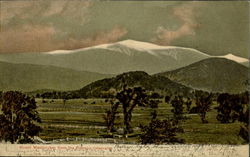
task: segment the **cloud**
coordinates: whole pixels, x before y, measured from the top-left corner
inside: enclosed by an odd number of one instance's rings
[[[67,1],[52,1],[51,3],[45,12],[43,12],[44,17],[45,16],[49,16],[57,14],[60,14],[66,6],[67,5]]]
[[[7,53],[30,52],[43,52],[60,49],[75,49],[107,43],[114,42],[121,38],[127,33],[126,29],[118,27],[114,27],[114,28],[108,31],[103,31],[99,32],[94,35],[87,37],[83,37],[79,39],[74,37],[70,37],[65,39],[55,39],[55,35],[62,33],[57,31],[54,27],[50,26],[36,25],[30,26],[32,25],[25,25],[20,28],[10,29],[2,31],[0,37],[0,53]]]
[[[1,24],[0,41],[0,53],[36,52],[42,52],[60,49],[76,49],[106,43],[115,42],[127,33],[127,29],[120,27],[114,27],[106,31],[99,30],[91,35],[79,37],[80,36],[73,33],[75,25],[72,25],[73,22],[77,24],[78,29],[88,21],[89,7],[93,5],[91,1],[69,1],[57,0],[53,1],[41,0],[39,1],[7,1],[1,2],[1,11],[0,9],[1,16],[0,20]],[[58,18],[63,18],[69,28],[68,32],[62,29],[59,24],[54,24],[53,21],[46,21],[46,19],[54,19],[54,17]],[[14,20],[14,26],[12,23]]]
[[[33,1],[0,1],[0,21],[1,25],[7,24],[11,19],[21,15],[24,14],[27,10],[27,8],[31,7],[33,5]]]
[[[195,31],[198,27],[199,29],[199,25],[195,20],[195,9],[199,7],[200,7],[200,3],[196,2],[188,2],[190,3],[181,4],[183,5],[173,8],[173,16],[177,17],[182,23],[182,24],[178,29],[174,30],[170,30],[162,26],[159,26],[156,31],[156,37],[155,37],[151,40],[156,43],[164,45],[168,45],[172,43],[171,42],[179,38],[186,36],[191,36],[195,35],[196,32]]]
[[[128,31],[124,28],[120,27],[114,27],[114,28],[108,31],[103,31],[99,32],[92,36],[85,38],[80,39],[72,38],[71,38],[64,43],[63,49],[75,49],[85,47],[93,46],[101,44],[110,43],[114,42],[120,39],[121,38],[125,35],[126,35]]]
[[[1,5],[0,14],[0,19],[1,25],[5,25],[9,23],[12,20],[18,18],[23,20],[24,19],[31,19],[40,17],[39,18],[39,19],[44,18],[58,14],[59,14],[66,17],[73,18],[83,18],[87,17],[85,16],[88,12],[88,8],[93,4],[92,2],[87,0],[81,1],[56,0],[53,1],[49,0],[37,0],[35,1],[19,0],[17,1],[0,1]]]
[[[23,25],[22,27],[14,28],[1,31],[0,40],[0,51],[1,53],[22,52],[37,52],[50,49],[54,47],[56,46],[54,45],[53,44],[53,37],[56,33],[56,31],[53,27],[49,26],[44,26],[36,25],[30,26],[32,25]]]
[[[81,24],[85,23],[88,19],[88,16],[89,8],[92,6],[93,2],[85,0],[83,1],[65,1],[58,0],[50,2],[49,8],[48,6],[46,9],[47,10],[43,10],[42,15],[46,17],[56,15],[60,15],[60,16],[70,20],[70,21],[74,20]]]

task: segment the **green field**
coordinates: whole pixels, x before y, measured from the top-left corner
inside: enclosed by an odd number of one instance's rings
[[[60,139],[76,137],[79,138],[102,138],[105,133],[105,125],[103,117],[102,117],[106,110],[110,108],[110,104],[106,103],[104,99],[76,99],[68,100],[64,105],[62,100],[53,100],[47,99],[43,104],[41,99],[36,99],[38,107],[38,111],[42,120],[41,126],[43,127],[43,131],[39,135],[43,140],[50,141],[54,139]],[[217,111],[213,108],[218,104],[214,103],[210,112],[208,112],[206,117],[209,123],[207,124],[202,124],[200,118],[197,114],[185,114],[188,119],[181,123],[185,133],[179,133],[178,136],[184,139],[185,143],[192,144],[244,144],[244,140],[238,135],[241,123],[237,122],[228,124],[222,124],[216,120]],[[128,141],[138,142],[140,132],[139,127],[140,123],[144,125],[148,124],[151,118],[150,114],[151,110],[150,108],[140,107],[136,107],[133,112],[132,125],[134,129],[134,133],[126,139],[122,139]],[[171,109],[172,108],[170,104],[160,103],[157,110],[159,119],[163,119],[172,116]],[[123,116],[120,108],[119,118],[116,122],[116,126],[122,127],[122,122]]]

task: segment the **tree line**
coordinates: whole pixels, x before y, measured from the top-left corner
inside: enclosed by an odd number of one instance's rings
[[[186,119],[187,117],[184,116],[184,108],[187,114],[193,113],[197,113],[200,117],[202,124],[209,123],[206,118],[206,114],[210,111],[213,101],[217,101],[218,105],[215,109],[217,110],[217,114],[216,119],[222,123],[233,123],[236,121],[242,122],[241,128],[239,134],[242,138],[248,142],[249,140],[248,132],[249,128],[249,93],[245,92],[240,94],[230,94],[226,93],[218,94],[217,98],[211,93],[197,90],[192,93],[192,97],[184,97],[180,95],[170,96],[169,95],[165,96],[165,102],[171,104],[172,108],[172,117],[167,117],[163,120],[157,119],[157,113],[155,109],[158,105],[159,102],[155,100],[150,100],[143,89],[139,88],[128,88],[124,89],[116,95],[116,102],[112,101],[110,110],[106,111],[106,115],[104,117],[107,127],[107,133],[115,133],[116,131],[114,124],[117,117],[117,110],[120,104],[121,104],[123,110],[124,122],[124,130],[123,135],[126,137],[127,134],[133,132],[133,131],[130,125],[132,116],[133,109],[137,106],[152,107],[151,117],[152,116],[150,123],[146,126],[140,125],[142,133],[140,136],[140,140],[142,144],[152,143],[156,144],[169,143],[182,143],[185,141],[176,137],[177,132],[183,132],[183,128],[180,127],[180,123]],[[195,106],[191,108],[191,104],[195,104]],[[136,93],[135,91],[140,92]]]
[[[151,143],[159,144],[166,143],[182,143],[185,141],[176,137],[177,133],[184,131],[180,124],[186,120],[185,114],[195,113],[199,115],[202,123],[204,124],[210,122],[206,119],[206,115],[211,109],[212,104],[215,100],[218,104],[216,108],[217,112],[216,119],[222,123],[233,123],[237,121],[242,123],[239,135],[248,142],[249,134],[248,136],[249,124],[249,93],[247,92],[236,94],[221,93],[217,94],[201,91],[194,91],[189,98],[181,95],[167,95],[163,98],[167,104],[171,104],[172,108],[172,116],[164,119],[158,119],[156,107],[157,109],[161,96],[154,93],[149,95],[146,90],[141,87],[128,87],[124,85],[123,89],[117,92],[109,99],[110,109],[106,111],[103,117],[107,127],[107,134],[114,135],[117,131],[115,124],[115,120],[117,120],[118,114],[118,108],[121,107],[123,116],[123,136],[125,137],[134,131],[131,125],[134,109],[138,106],[147,107],[151,108],[151,121],[146,125],[140,125],[141,131],[140,138],[140,142],[144,144]],[[33,137],[38,135],[43,129],[37,124],[41,123],[41,120],[37,111],[36,112],[37,107],[36,102],[34,97],[15,91],[10,91],[6,92],[0,92],[0,105],[1,109],[0,116],[0,140],[9,141],[12,143],[27,143],[32,142]],[[66,92],[61,92],[60,94],[56,93],[56,95],[64,96],[69,94]],[[43,94],[35,96],[45,98],[46,94]],[[72,99],[75,97],[68,97],[64,99]],[[195,106],[191,107],[193,103]]]

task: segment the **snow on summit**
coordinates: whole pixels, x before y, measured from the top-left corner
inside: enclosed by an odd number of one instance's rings
[[[150,43],[138,41],[132,40],[123,40],[125,41],[121,41],[117,43],[131,48],[142,49],[163,49],[167,47],[157,45]]]
[[[245,58],[234,55],[230,53],[231,54],[229,54],[222,56],[218,56],[216,57],[223,58],[224,58],[235,61],[239,63],[242,63],[250,61],[249,60]]]
[[[45,53],[48,54],[56,55],[65,54],[74,53],[78,52],[83,51],[94,49],[103,49],[114,50],[118,52],[127,54],[128,55],[133,55],[134,52],[130,50],[132,50],[132,49],[143,52],[146,52],[152,55],[157,56],[159,55],[159,51],[158,53],[153,50],[162,50],[167,52],[165,53],[161,52],[161,54],[168,55],[170,55],[170,53],[166,51],[173,51],[171,54],[176,51],[176,52],[180,50],[186,50],[191,51],[208,56],[208,55],[201,52],[197,50],[190,48],[179,47],[173,46],[162,46],[151,43],[139,41],[132,40],[128,39],[128,40],[121,41],[113,43],[107,44],[103,44],[95,46],[73,50],[58,50],[47,52]]]
[[[58,55],[63,54],[67,54],[79,52],[94,49],[105,49],[115,51],[122,53],[124,53],[130,56],[135,52],[131,50],[136,50],[141,52],[145,52],[155,56],[164,55],[168,55],[173,57],[177,60],[176,56],[179,52],[179,54],[184,53],[195,53],[208,57],[215,57],[224,58],[240,63],[248,62],[249,60],[246,58],[241,57],[231,54],[232,53],[222,56],[211,56],[207,54],[201,52],[195,49],[182,47],[172,46],[162,46],[147,42],[138,41],[129,39],[113,43],[107,44],[103,44],[95,46],[84,48],[73,50],[58,50],[47,52],[45,53],[47,54]]]
[[[67,54],[73,52],[69,50],[56,50],[52,51],[46,52],[46,54]]]

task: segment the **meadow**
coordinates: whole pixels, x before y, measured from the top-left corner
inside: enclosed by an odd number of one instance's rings
[[[105,102],[105,99],[73,99],[67,100],[65,104],[64,104],[62,99],[44,99],[45,103],[40,99],[36,99],[38,108],[37,109],[42,120],[41,125],[43,129],[39,136],[42,140],[50,141],[58,139],[71,138],[103,138],[106,134],[105,130],[106,128],[105,122],[103,116],[110,107],[109,102]],[[240,122],[226,124],[222,124],[216,119],[217,111],[213,108],[218,105],[214,101],[210,110],[205,117],[208,121],[208,124],[203,124],[198,114],[184,114],[188,118],[180,124],[184,128],[184,133],[178,133],[178,137],[184,139],[186,144],[228,144],[233,145],[244,144],[244,140],[238,135],[241,124]],[[135,143],[139,142],[139,137],[140,133],[139,124],[146,125],[150,122],[152,109],[148,107],[137,107],[133,110],[132,125],[134,132],[129,134],[127,139],[120,137],[114,137],[116,139],[135,142]],[[158,106],[157,111],[158,114],[157,119],[164,119],[172,116],[172,111],[171,113],[172,106],[161,100],[161,102]],[[122,128],[123,124],[123,117],[121,107],[119,109],[119,117],[115,122],[115,126]],[[75,141],[75,143],[81,143],[81,141]],[[193,103],[191,107],[195,106]]]

